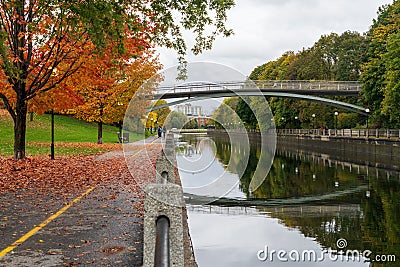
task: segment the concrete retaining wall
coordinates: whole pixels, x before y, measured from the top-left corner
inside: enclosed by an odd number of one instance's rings
[[[170,226],[169,231],[170,241],[169,239],[170,249],[170,266],[177,267],[181,267],[185,266],[192,267],[197,267],[194,258],[187,221],[187,213],[183,197],[183,193],[180,180],[175,165],[176,160],[175,156],[174,135],[171,133],[166,135],[166,141],[162,152],[156,163],[156,184],[151,184],[145,187],[145,203],[144,226],[144,250],[143,261],[144,267],[154,267],[156,235],[156,225],[157,219],[161,216],[166,216],[169,220]],[[169,176],[166,181],[162,175],[164,172]]]

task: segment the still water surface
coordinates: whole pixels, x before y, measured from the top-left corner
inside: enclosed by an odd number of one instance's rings
[[[177,143],[178,147],[177,159],[180,176],[186,197],[190,232],[195,252],[196,260],[200,267],[216,266],[400,266],[400,174],[393,171],[378,169],[331,159],[326,155],[320,156],[307,153],[293,153],[278,146],[269,174],[256,191],[250,193],[249,186],[261,153],[261,146],[256,142],[250,143],[250,150],[242,147],[245,142],[237,142],[230,144],[227,138],[211,138],[205,135],[183,135]],[[377,257],[395,259],[390,255],[395,255],[398,262],[382,264],[367,262]],[[348,251],[358,252],[361,256],[356,258],[345,256]],[[224,197],[211,205],[205,204],[219,197]]]

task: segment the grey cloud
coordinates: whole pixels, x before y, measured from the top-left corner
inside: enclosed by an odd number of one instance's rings
[[[198,61],[205,60],[225,64],[239,70],[247,76],[253,68],[269,60],[274,60],[287,50],[298,51],[305,47],[312,46],[322,34],[328,34],[332,32],[342,33],[347,30],[353,30],[361,32],[367,31],[376,15],[379,6],[393,2],[389,0],[283,0],[237,0],[235,8],[229,12],[228,26],[234,29],[235,35],[229,38],[219,38],[215,43],[212,51],[208,51],[198,56],[188,55],[188,61]],[[166,67],[176,64],[176,54],[165,49],[160,49],[161,53],[160,58]]]

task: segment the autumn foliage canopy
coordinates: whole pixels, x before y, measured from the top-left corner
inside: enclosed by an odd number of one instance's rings
[[[135,1],[127,0],[71,0],[67,1],[51,0],[0,0],[0,99],[14,121],[14,158],[25,158],[26,115],[29,109],[41,112],[49,108],[65,109],[75,105],[91,102],[88,107],[76,110],[76,114],[84,114],[83,110],[98,105],[97,113],[109,110],[120,94],[115,91],[125,83],[130,83],[130,76],[138,74],[148,76],[158,68],[148,52],[149,47],[156,44],[173,48],[178,52],[180,61],[183,65],[187,48],[182,35],[182,29],[191,30],[196,34],[196,42],[192,49],[196,54],[210,47],[218,33],[228,37],[232,31],[225,29],[226,11],[234,5],[232,0],[193,1],[179,0],[174,1],[154,0]],[[89,120],[98,120],[99,115],[81,115]],[[212,26],[211,34],[203,35],[207,26]],[[92,95],[84,94],[92,89],[96,90]],[[140,63],[147,66],[143,68],[139,67]],[[107,97],[111,101],[104,102]],[[129,96],[127,92],[123,97]]]

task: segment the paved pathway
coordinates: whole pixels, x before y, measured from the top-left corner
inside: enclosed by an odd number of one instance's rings
[[[48,195],[35,197],[22,190],[15,192],[8,192],[0,194],[0,254],[0,266],[138,266],[142,265],[143,243],[143,212],[142,208],[143,194],[139,193],[133,180],[127,170],[122,177],[114,177],[106,183],[95,186],[93,190],[74,203],[62,213],[58,213],[80,195],[72,195],[67,199],[63,196],[54,195],[50,191]],[[110,152],[98,157],[98,161],[106,161],[111,157],[119,157],[123,160],[121,151]],[[27,232],[29,238],[20,243],[11,252],[5,252],[15,241],[22,237],[26,236]],[[30,236],[29,232],[36,227],[42,228]],[[135,143],[136,149],[140,151],[144,146],[139,143]],[[55,217],[45,225],[40,224],[52,217]],[[159,154],[160,148],[149,153]],[[139,160],[143,158],[138,152],[136,156]],[[147,166],[149,172],[154,171]],[[146,143],[153,141],[149,138]],[[148,173],[150,177],[155,173]],[[82,188],[82,193],[87,189]]]

